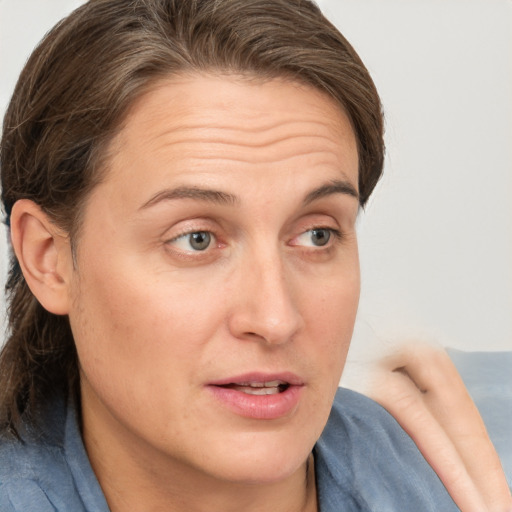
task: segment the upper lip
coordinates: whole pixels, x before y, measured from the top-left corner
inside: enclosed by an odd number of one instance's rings
[[[208,385],[219,386],[226,386],[231,384],[242,385],[249,385],[253,384],[262,386],[266,383],[273,383],[277,381],[281,384],[285,384],[299,386],[304,385],[303,379],[291,372],[286,371],[284,372],[274,372],[270,373],[262,372],[252,372],[241,374],[235,376],[224,378],[209,382]]]

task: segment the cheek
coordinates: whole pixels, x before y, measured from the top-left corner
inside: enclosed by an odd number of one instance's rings
[[[339,276],[334,276],[324,285],[323,290],[319,290],[315,299],[307,300],[305,309],[309,312],[307,324],[311,330],[309,338],[313,340],[311,347],[323,361],[322,362],[327,374],[332,376],[332,381],[337,387],[343,369],[353,332],[358,306],[360,290],[359,268],[355,261],[351,271],[341,272]]]
[[[171,388],[177,380],[188,382],[192,379],[194,368],[192,362],[200,360],[203,347],[211,337],[219,316],[219,301],[213,299],[207,288],[197,294],[197,288],[178,281],[169,273],[154,275],[133,269],[144,268],[136,265],[119,265],[83,269],[76,291],[76,305],[70,319],[81,367],[91,384],[101,393],[107,393],[118,400],[124,393],[130,401],[136,393],[143,397],[145,393],[153,393],[155,385],[160,389]]]
[[[358,261],[356,255],[351,260],[342,266],[331,268],[331,271],[312,287],[305,287],[302,294],[303,310],[309,318],[309,323],[320,329],[325,329],[328,339],[335,338],[339,341],[349,339],[353,329],[359,301],[360,289],[360,277]]]
[[[214,336],[216,310],[207,307],[205,296],[200,300],[185,291],[183,286],[170,287],[162,275],[159,283],[152,282],[150,286],[137,286],[133,277],[129,280],[111,273],[106,281],[99,275],[91,276],[81,287],[82,309],[77,315],[73,328],[82,375],[83,406],[87,400],[89,410],[100,411],[100,417],[114,417],[124,431],[131,432],[141,439],[151,439],[153,444],[179,452],[178,445],[172,439],[186,439],[186,432],[191,432],[201,424],[201,414],[195,405],[201,391],[200,371],[207,356],[208,341]]]

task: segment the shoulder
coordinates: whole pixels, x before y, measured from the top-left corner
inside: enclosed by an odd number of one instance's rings
[[[66,411],[65,401],[52,401],[48,408],[49,414],[45,413],[41,418],[37,428],[29,426],[21,433],[21,440],[0,435],[0,511],[5,512],[31,512],[84,511],[83,503],[77,491],[76,483],[69,465],[65,446],[66,440],[65,430],[66,418]]]
[[[439,479],[410,438],[387,411],[370,399],[356,392],[340,388],[337,393],[329,419],[322,435],[315,448],[317,475],[321,505],[325,511],[336,510],[341,498],[347,503],[347,510],[387,511],[402,510],[433,511],[454,511],[458,510]]]
[[[65,486],[70,484],[69,473],[62,449],[58,446],[48,444],[41,440],[31,439],[27,441],[7,438],[1,438],[0,443],[0,510],[5,511],[22,512],[39,511],[37,512],[56,511],[50,502],[51,496],[51,489],[55,487],[55,482]]]

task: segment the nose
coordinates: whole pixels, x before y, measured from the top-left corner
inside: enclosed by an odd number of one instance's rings
[[[293,338],[303,325],[303,319],[297,306],[297,296],[294,292],[293,274],[287,273],[280,256],[276,254],[266,255],[260,253],[247,258],[244,264],[239,267],[233,297],[231,314],[228,321],[230,332],[239,339],[257,339],[273,345],[285,343]]]

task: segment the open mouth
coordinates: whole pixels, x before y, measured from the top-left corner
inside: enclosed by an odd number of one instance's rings
[[[289,388],[290,384],[286,382],[278,380],[263,382],[246,382],[232,383],[220,386],[224,388],[230,389],[251,395],[273,395],[281,393],[285,391]]]
[[[272,420],[289,416],[296,410],[301,400],[305,383],[301,378],[290,372],[282,372],[271,375],[258,372],[252,372],[215,381],[208,384],[207,388],[222,406],[242,417],[261,420]]]

